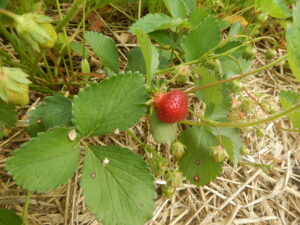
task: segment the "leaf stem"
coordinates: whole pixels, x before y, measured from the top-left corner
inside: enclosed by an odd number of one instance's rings
[[[27,194],[25,204],[23,209],[22,214],[23,225],[28,225],[28,221],[27,218],[29,205],[32,192],[27,192]]]
[[[287,59],[287,55],[285,55],[266,65],[255,70],[240,74],[241,75],[234,76],[230,78],[207,84],[199,87],[196,87],[186,91],[184,92],[187,94],[199,91],[204,89],[207,88],[225,83],[238,79],[242,79],[243,78],[257,73],[267,69],[274,66],[275,65],[280,62]]]
[[[284,116],[295,110],[300,109],[300,103],[297,104],[281,112],[275,114],[267,118],[255,121],[249,122],[240,123],[238,122],[218,122],[206,119],[201,117],[202,121],[202,122],[186,120],[182,121],[181,123],[190,125],[195,126],[210,126],[221,127],[238,128],[242,128],[251,126],[255,126],[275,120]]]
[[[3,14],[13,19],[13,20],[17,19],[15,18],[18,17],[18,15],[10,11],[4,9],[0,9],[0,14]]]
[[[55,29],[57,33],[58,32],[61,31],[62,28],[67,24],[68,24],[71,19],[75,16],[78,11],[80,6],[83,2],[85,0],[75,0],[75,2],[73,4],[70,9],[65,16],[57,25]]]
[[[143,147],[146,152],[150,153],[157,154],[157,150],[156,152],[150,145],[146,144],[138,138],[134,132],[130,130],[127,130],[127,133],[136,141],[137,141],[140,146]]]

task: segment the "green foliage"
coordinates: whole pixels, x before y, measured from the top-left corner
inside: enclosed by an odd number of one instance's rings
[[[142,74],[146,74],[147,72],[145,61],[143,55],[143,54],[140,47],[133,47],[129,52],[127,58],[128,60],[127,71],[138,72]]]
[[[17,150],[13,151],[13,156],[6,161],[6,168],[13,177],[17,184],[30,191],[42,192],[51,191],[56,189],[63,184],[65,184],[73,175],[77,167],[79,160],[79,141],[76,139],[72,141],[68,135],[71,130],[64,128],[55,128],[45,133],[41,133],[35,138],[34,138],[22,146]]]
[[[300,44],[298,40],[299,40],[300,34],[300,4],[298,1],[298,3],[294,9],[293,16],[293,23],[291,24],[287,24],[286,33],[287,46],[288,54],[288,58],[290,67],[296,79],[300,81]]]
[[[290,14],[290,10],[289,12],[288,6],[285,1],[286,0],[256,0],[255,3],[258,8],[262,11],[267,13],[271,16],[277,18],[287,18]]]
[[[146,101],[146,96],[145,91],[144,80],[141,75],[129,73],[127,74],[121,74],[117,76],[114,76],[106,80],[99,84],[93,84],[81,90],[78,95],[74,100],[73,109],[73,123],[83,136],[94,136],[112,133],[117,129],[120,131],[125,131],[129,128],[135,125],[144,114],[146,109],[143,105]]]
[[[218,45],[221,40],[221,35],[219,27],[217,20],[212,17],[209,17],[203,22],[202,26],[191,32],[184,38],[182,45],[185,54],[185,58],[186,62],[198,59],[202,56],[207,53],[211,50]]]
[[[17,215],[14,211],[7,209],[0,209],[0,225],[22,225],[22,221],[21,217]]]
[[[120,72],[119,71],[119,66],[118,51],[115,42],[110,38],[100,33],[90,31],[85,33],[85,38],[89,45],[90,45],[97,56],[101,61],[107,70],[109,75]]]
[[[294,105],[295,104],[300,103],[300,94],[290,91],[281,91],[280,94],[280,101],[283,108],[286,109]],[[288,114],[288,116],[294,128],[300,128],[300,110],[297,111],[293,112],[292,112]]]
[[[171,124],[169,123],[165,123],[161,122],[158,118],[157,113],[155,109],[153,109],[152,114],[151,114],[149,119],[150,119],[151,132],[156,142],[164,144],[166,144],[169,146],[170,146],[172,142],[176,139],[177,135],[177,124],[175,123]]]
[[[185,19],[196,6],[196,4],[195,0],[163,0],[163,1],[169,12],[173,17],[177,18],[179,18],[177,17]]]
[[[146,64],[147,74],[147,79],[146,81],[148,85],[149,85],[152,78],[155,72],[159,65],[159,54],[157,50],[153,44],[152,44],[150,39],[146,33],[139,29],[136,30],[137,41],[140,46]]]
[[[10,128],[14,127],[17,121],[16,107],[13,105],[8,104],[0,100],[0,128],[3,127]]]
[[[194,28],[195,29],[199,27],[205,19],[209,16],[211,16],[211,10],[209,8],[201,7],[197,7],[192,11],[190,16],[188,20],[188,21]]]
[[[68,127],[72,126],[71,117],[72,119],[72,101],[64,96],[58,95],[54,95],[56,96],[51,96],[44,98],[42,102],[33,110],[29,112],[29,120],[26,122],[30,125],[27,127],[27,131],[32,137],[37,135],[39,131],[40,132],[48,131],[47,130],[56,126],[64,127]]]
[[[99,220],[108,225],[137,225],[144,224],[144,222],[152,217],[152,212],[154,208],[154,200],[156,197],[154,179],[144,160],[128,149],[115,146],[90,146],[86,153],[86,156],[84,164],[82,181],[81,183],[86,203]]]
[[[203,127],[194,127],[188,129],[181,133],[180,140],[186,147],[185,153],[179,161],[180,170],[181,170],[183,174],[191,183],[199,185],[204,185],[217,177],[221,173],[222,169],[223,163],[215,162],[212,158],[211,148],[218,145],[218,142],[216,138],[207,128]]]

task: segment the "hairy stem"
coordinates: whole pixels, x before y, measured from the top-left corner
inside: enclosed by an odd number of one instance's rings
[[[251,71],[235,76],[232,77],[224,80],[222,80],[204,85],[199,87],[196,87],[186,91],[184,92],[187,94],[199,91],[204,89],[207,88],[225,83],[238,79],[241,79],[246,77],[257,73],[267,69],[274,66],[275,65],[280,62],[287,59],[287,55],[285,55],[272,62],[271,63],[259,68],[255,70]]]
[[[282,117],[296,110],[300,109],[300,103],[297,104],[281,112],[275,114],[267,118],[255,121],[249,122],[240,122],[242,123],[236,122],[218,122],[206,119],[202,119],[204,120],[202,122],[186,120],[182,121],[181,123],[190,125],[195,126],[210,126],[221,127],[238,128],[242,128],[251,126],[255,126],[269,122],[270,122],[277,119]]]

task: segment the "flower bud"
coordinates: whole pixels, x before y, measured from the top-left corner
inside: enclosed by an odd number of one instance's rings
[[[212,157],[215,162],[223,162],[228,156],[228,155],[225,149],[219,145],[219,146],[212,147]]]
[[[28,75],[18,68],[0,67],[0,98],[4,101],[8,103],[20,105],[24,105],[28,104],[29,100],[28,94],[29,92],[28,84],[32,83],[27,79]]]
[[[53,20],[49,17],[44,15],[40,15],[35,13],[25,13],[27,14],[13,16],[16,24],[16,29],[20,37],[24,39],[25,41],[29,43],[34,50],[39,51],[41,46],[42,47],[51,48],[55,43],[57,39],[57,35],[55,30],[53,27],[50,23]]]

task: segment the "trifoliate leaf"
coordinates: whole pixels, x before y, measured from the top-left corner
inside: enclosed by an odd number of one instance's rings
[[[45,133],[41,133],[35,138],[34,138],[22,146],[17,150],[13,151],[13,156],[6,161],[6,168],[18,185],[22,186],[25,189],[31,191],[42,192],[51,191],[66,183],[73,175],[78,165],[80,153],[79,144],[78,140],[71,141],[68,136],[69,130],[65,128],[55,128]]]
[[[17,121],[16,107],[13,105],[8,104],[0,100],[0,127],[3,127],[10,128],[14,127]]]
[[[26,122],[30,125],[27,128],[27,132],[32,136],[36,136],[38,132],[43,132],[55,126],[68,127],[72,126],[71,117],[72,119],[72,101],[64,96],[58,95],[46,97],[35,109],[29,112],[29,120]]]
[[[200,27],[195,30],[190,32],[184,39],[182,45],[185,55],[185,59],[187,62],[193,60],[200,58],[203,55],[218,45],[221,40],[221,35],[219,27],[219,25],[216,19],[212,17],[208,17],[208,18],[204,20]]]
[[[22,218],[15,213],[14,211],[7,209],[0,209],[0,225],[22,225]]]
[[[280,101],[283,108],[284,109],[290,108],[291,107],[295,104],[299,103],[300,101],[300,94],[290,91],[281,91],[280,94]],[[296,111],[295,111],[288,114],[288,116],[294,128],[300,128],[300,110]]]
[[[172,142],[176,139],[177,135],[177,123],[171,123],[173,124],[168,123],[164,123],[160,121],[157,115],[157,113],[155,109],[153,109],[153,111],[150,117],[150,120],[151,132],[156,142],[164,144],[166,144],[169,146],[170,146]]]
[[[104,66],[115,73],[119,73],[119,66],[118,51],[115,42],[110,38],[100,33],[89,31],[85,33],[85,38],[89,45],[90,45],[97,56],[100,59]]]
[[[181,134],[179,139],[186,147],[185,153],[179,161],[180,170],[187,178],[191,183],[199,185],[204,185],[217,177],[221,172],[223,163],[216,162],[212,159],[212,155],[211,148],[215,146],[219,145],[216,136],[210,132],[207,128],[203,127],[194,127],[186,130]]]
[[[96,215],[97,219],[105,225],[142,225],[147,220],[151,218],[154,207],[154,199],[156,198],[154,178],[143,159],[138,155],[132,152],[128,149],[115,146],[90,146],[86,153],[81,184],[85,200],[92,213]]]
[[[93,84],[81,90],[78,95],[74,100],[73,109],[73,123],[83,136],[92,136],[112,133],[117,129],[120,131],[124,131],[135,125],[144,114],[146,109],[144,105],[146,101],[146,96],[144,83],[144,79],[141,75],[129,73],[111,77],[99,84]]]

